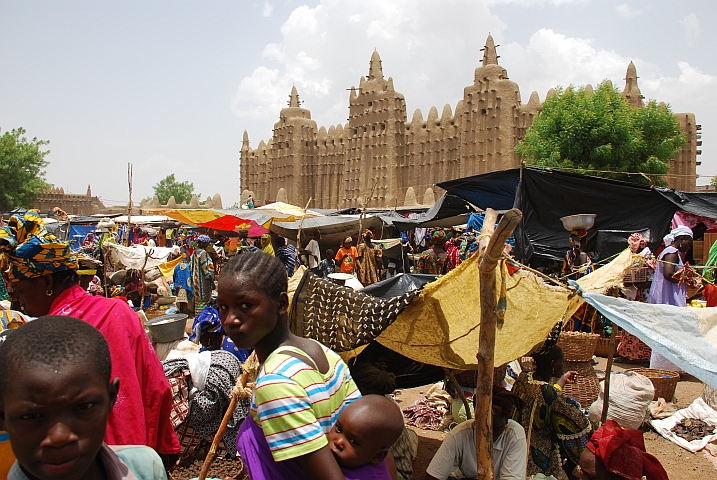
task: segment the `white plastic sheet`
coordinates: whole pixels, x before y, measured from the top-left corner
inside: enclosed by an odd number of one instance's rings
[[[594,293],[584,292],[581,297],[618,326],[631,332],[655,351],[684,371],[698,378],[705,383],[717,388],[717,307],[703,308],[680,307],[669,305],[655,305],[631,301],[620,298],[616,298]]]
[[[167,261],[168,256],[172,253],[179,254],[178,247],[169,248],[138,245],[127,247],[111,243],[104,243],[111,248],[110,253],[111,259],[113,263],[120,263],[127,268],[149,270]]]
[[[651,424],[660,435],[693,453],[702,449],[709,443],[717,439],[717,434],[708,435],[700,439],[689,442],[685,439],[676,435],[670,430],[681,421],[686,418],[698,419],[717,426],[717,412],[705,403],[701,398],[697,398],[689,407],[679,410],[672,416],[662,420],[652,420]]]

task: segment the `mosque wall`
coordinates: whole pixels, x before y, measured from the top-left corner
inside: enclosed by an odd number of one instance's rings
[[[303,206],[311,199],[310,207],[330,209],[363,206],[370,197],[369,207],[394,207],[415,202],[426,204],[434,203],[434,183],[457,178],[518,167],[522,161],[513,151],[543,107],[537,92],[532,92],[527,104],[522,104],[519,86],[509,79],[506,69],[500,66],[493,39],[489,34],[483,49],[482,65],[475,69],[473,84],[464,88],[463,97],[452,112],[451,105],[445,105],[440,115],[436,107],[431,107],[425,119],[419,108],[408,121],[404,96],[394,90],[393,78],[384,78],[380,55],[374,51],[369,64],[369,74],[350,90],[348,123],[318,128],[308,109],[302,108],[297,89],[293,86],[288,107],[281,110],[272,138],[266,143],[262,140],[255,150],[250,147],[248,135],[244,133],[240,159],[242,203],[251,195],[258,204],[272,203],[280,195],[293,204]],[[696,190],[696,170],[701,125],[696,125],[694,114],[676,114],[687,137],[687,144],[671,163],[667,179],[670,187],[685,191]],[[638,86],[635,66],[631,63],[628,67],[623,95],[634,108],[640,108],[644,102]]]

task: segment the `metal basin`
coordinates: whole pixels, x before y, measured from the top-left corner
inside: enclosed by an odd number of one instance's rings
[[[153,341],[157,343],[161,343],[172,342],[184,338],[186,321],[189,316],[186,314],[172,314],[158,317],[144,323],[144,325],[149,331]]]
[[[587,230],[594,226],[596,214],[576,214],[578,215],[573,215],[561,217],[560,219],[563,224],[564,228],[569,231],[576,230]]]

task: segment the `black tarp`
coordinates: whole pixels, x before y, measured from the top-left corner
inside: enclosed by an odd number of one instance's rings
[[[507,210],[513,208],[516,192],[520,178],[520,168],[489,173],[438,183],[437,185],[449,193],[464,199],[483,210],[490,208],[497,210]]]
[[[677,207],[652,187],[574,173],[524,168],[514,204],[523,212],[523,219],[516,231],[516,257],[527,261],[534,255],[555,260],[562,260],[570,246],[569,235],[559,219],[564,216],[587,213],[596,214],[595,224],[588,234],[587,249],[591,251],[596,251],[596,238],[600,230],[617,230],[638,232],[648,230],[650,234],[649,245],[654,252],[670,228],[670,223]]]
[[[595,225],[588,233],[588,249],[595,252],[597,248],[597,236],[600,230],[613,230],[638,232],[650,230],[650,247],[655,250],[669,229],[677,204],[655,188],[620,181],[565,172],[524,167],[521,174],[520,168],[464,178],[437,184],[450,193],[460,197],[481,208],[508,209],[514,206],[523,212],[523,219],[516,230],[516,258],[526,262],[534,255],[545,258],[560,261],[569,247],[569,233],[563,228],[560,218],[564,216],[587,213],[597,214]]]
[[[421,290],[425,284],[436,280],[437,275],[419,274],[400,274],[393,277],[368,286],[360,290],[361,293],[365,293],[376,297],[387,298],[398,296],[413,290]]]
[[[399,219],[394,216],[389,217],[391,222],[399,231],[405,231],[420,227],[448,227],[463,224],[467,222],[468,216],[476,211],[465,199],[448,193],[437,200],[435,204],[423,215],[416,219],[409,219],[407,218]]]
[[[656,187],[655,190],[662,194],[666,198],[672,202],[680,209],[698,216],[714,219],[717,219],[717,192],[681,192],[671,189]]]

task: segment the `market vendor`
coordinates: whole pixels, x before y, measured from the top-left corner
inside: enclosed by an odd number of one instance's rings
[[[352,246],[353,241],[351,237],[346,237],[335,255],[336,266],[340,269],[341,273],[345,273],[354,274],[360,267],[360,261],[358,258],[358,252],[356,248]]]
[[[563,275],[567,275],[569,279],[576,280],[592,272],[593,269],[591,256],[586,252],[587,238],[587,230],[580,229],[576,230],[571,230],[570,239],[571,248],[567,252],[563,264],[562,271]]]
[[[78,262],[68,243],[60,241],[46,230],[42,219],[36,214],[30,212],[13,216],[6,227],[0,227],[0,248],[8,259],[9,267],[6,273],[14,290],[19,294],[20,304],[26,314],[36,317],[47,315],[73,316],[82,319],[99,330],[108,342],[112,364],[112,378],[120,378],[119,399],[108,419],[105,441],[111,445],[146,445],[155,449],[167,464],[173,464],[180,447],[170,420],[172,393],[164,374],[163,369],[137,316],[126,303],[119,300],[89,295],[78,285]]]
[[[190,268],[193,294],[195,302],[195,315],[197,315],[202,311],[209,301],[211,297],[214,274],[214,264],[207,251],[205,250],[212,240],[208,235],[203,234],[196,237],[197,246],[190,259]]]
[[[666,247],[659,255],[649,295],[649,304],[662,304],[686,307],[686,284],[675,277],[675,273],[683,267],[685,257],[692,247],[693,234],[690,228],[685,226],[681,226],[672,230],[664,239]],[[650,368],[679,371],[680,369],[653,350],[651,355]]]
[[[416,262],[415,273],[422,274],[442,275],[446,273],[446,267],[448,258],[444,249],[445,237],[445,232],[439,228],[430,233],[430,239],[431,247],[422,253]]]

